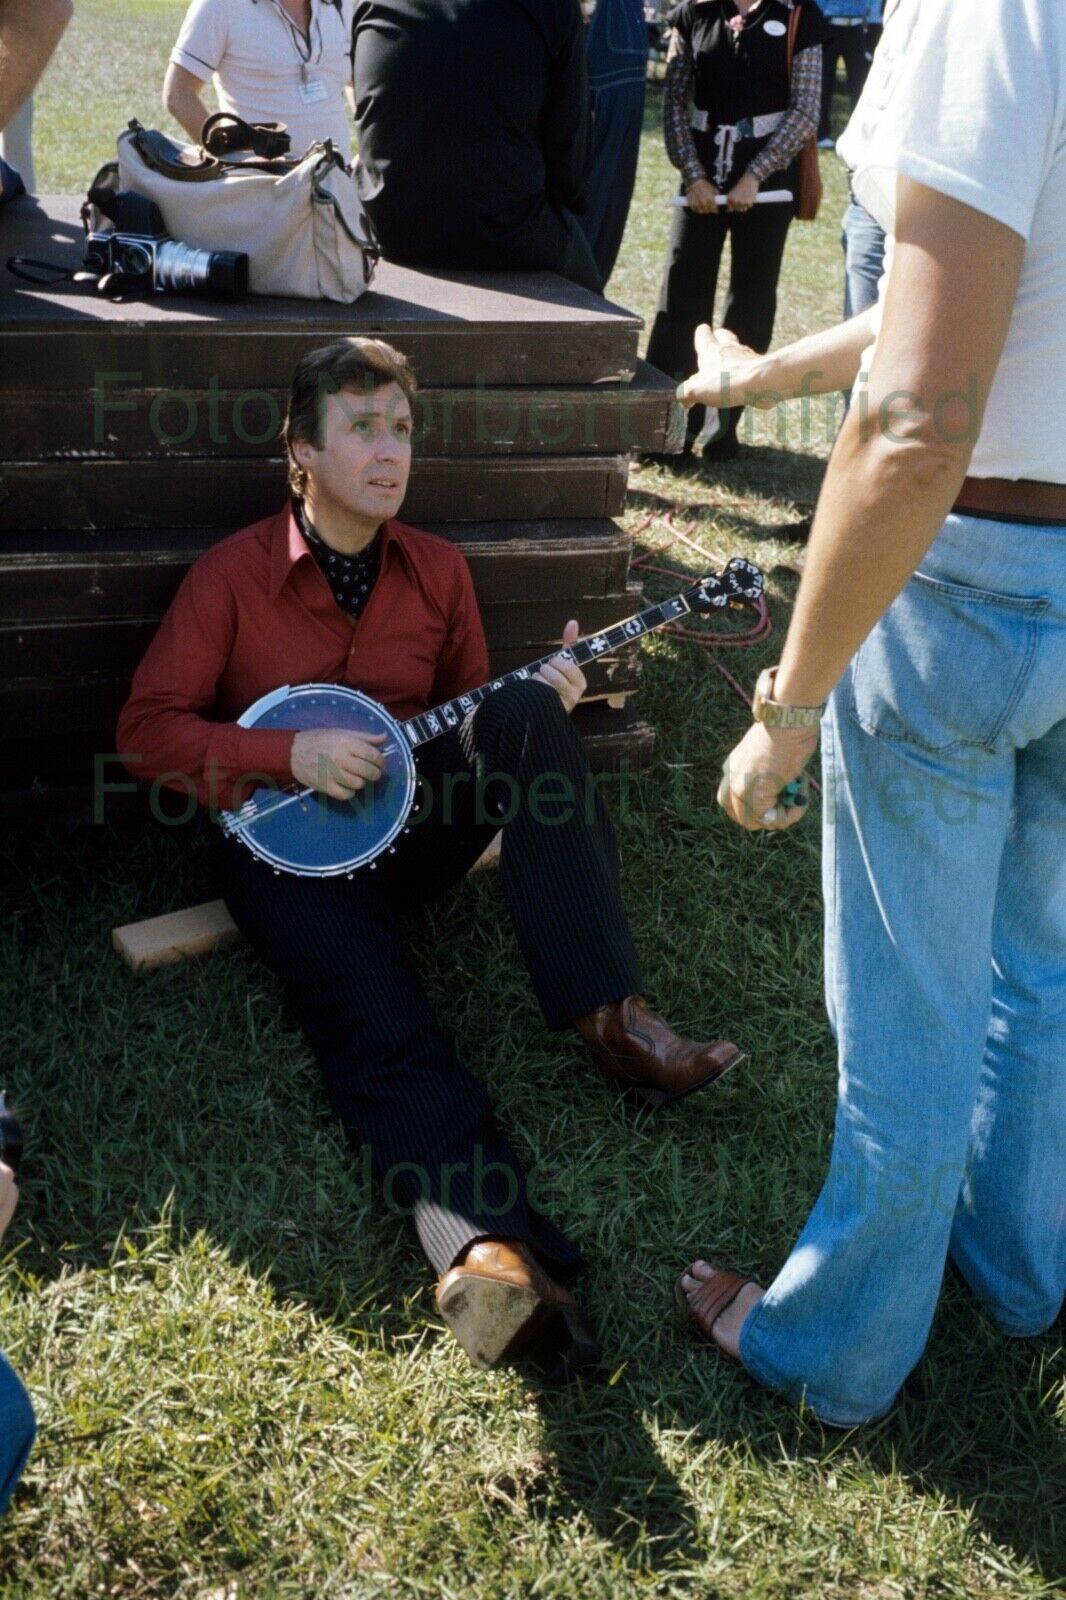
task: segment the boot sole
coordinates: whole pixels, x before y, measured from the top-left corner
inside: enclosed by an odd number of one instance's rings
[[[634,1081],[618,1084],[620,1094],[625,1098],[634,1098],[639,1100],[650,1109],[656,1109],[665,1104],[672,1104],[680,1101],[695,1093],[708,1088],[719,1082],[728,1073],[747,1060],[747,1053],[739,1050],[718,1072],[678,1093],[671,1094],[666,1091],[640,1084]]]
[[[534,1289],[472,1274],[458,1277],[437,1293],[437,1310],[473,1364],[485,1371],[525,1359],[534,1363],[556,1379],[598,1361],[599,1351],[575,1307],[544,1300]]]

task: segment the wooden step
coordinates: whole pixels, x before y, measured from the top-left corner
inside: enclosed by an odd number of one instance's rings
[[[108,746],[75,738],[64,740],[62,750],[67,765],[55,768],[56,746],[40,749],[46,764],[25,766],[16,747],[6,745],[4,778],[0,793],[0,825],[8,829],[39,829],[46,821],[78,826],[106,823],[153,823],[146,789],[106,794],[94,802],[93,753]],[[655,731],[628,706],[616,711],[601,703],[583,704],[574,711],[574,722],[583,736],[590,765],[594,771],[634,770],[646,765],[654,753]],[[125,781],[126,775],[119,766],[104,767],[105,780],[112,783]],[[8,762],[8,751],[15,751],[15,761]]]
[[[64,742],[78,735],[91,735],[96,749],[112,750],[117,716],[128,695],[134,662],[132,656],[128,670],[106,672],[68,671],[0,680],[0,738],[4,743],[5,764],[16,761],[15,741],[29,741],[33,754],[19,762],[23,769],[29,760],[37,772],[55,771],[64,754]],[[635,646],[626,646],[610,656],[601,657],[585,669],[589,698],[604,698],[634,691],[640,683],[640,657]],[[490,651],[490,671],[496,677],[551,651],[554,641]]]
[[[228,529],[123,530],[61,530],[10,534],[0,541],[0,618],[23,622],[162,615],[185,571],[201,554],[232,531]],[[457,545],[468,561],[481,604],[521,601],[534,596],[543,601],[581,596],[613,596],[625,591],[631,539],[615,522],[605,519],[562,519],[535,521],[421,524]]]
[[[382,263],[370,291],[353,305],[254,296],[236,304],[162,293],[116,304],[86,285],[30,286],[5,273],[0,276],[0,322],[5,328],[5,385],[90,389],[101,372],[138,374],[130,380],[154,389],[184,386],[206,390],[213,382],[223,389],[287,387],[297,360],[306,351],[348,334],[382,336],[409,355],[424,386],[589,383],[629,380],[635,370],[640,318],[551,273],[476,274],[424,272]],[[4,208],[4,252],[80,266],[84,248],[78,196],[18,199]]]
[[[155,461],[0,462],[0,531],[136,527],[216,527],[221,521],[237,528],[271,514],[285,497],[287,478],[282,461],[167,458]],[[576,518],[602,518],[616,516],[623,509],[628,472],[627,456],[593,457],[415,459],[401,517],[408,521]]]
[[[278,457],[280,432],[288,400],[288,387],[199,390],[145,388],[103,373],[92,388],[35,387],[28,390],[0,389],[0,435],[3,456],[14,461],[91,458],[101,459],[174,456],[261,458]],[[631,450],[669,450],[668,437],[685,423],[670,380],[642,361],[632,384],[605,383],[583,387],[432,388],[420,390],[413,401],[415,458],[618,454]]]
[[[0,680],[66,672],[100,672],[128,667],[131,674],[159,625],[159,614],[146,616],[0,625]],[[576,616],[583,633],[595,633],[640,610],[640,590],[638,586],[617,596],[581,596],[543,601],[492,603],[480,607],[490,653],[525,649],[532,660],[543,646],[560,639],[566,621]]]

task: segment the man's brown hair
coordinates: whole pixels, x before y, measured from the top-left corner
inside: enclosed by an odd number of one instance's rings
[[[349,337],[312,351],[301,359],[294,372],[284,430],[290,485],[295,496],[302,496],[306,488],[306,474],[293,455],[293,445],[297,442],[310,442],[321,449],[324,404],[329,395],[349,390],[370,395],[385,384],[395,383],[410,402],[417,391],[417,380],[407,357],[383,340],[366,337]]]

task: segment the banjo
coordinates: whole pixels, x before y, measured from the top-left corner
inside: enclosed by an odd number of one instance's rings
[[[582,666],[687,614],[758,604],[764,588],[760,569],[741,558],[733,558],[719,574],[705,576],[682,593],[437,706],[400,722],[371,697],[341,684],[319,683],[279,687],[256,700],[237,721],[244,728],[287,730],[341,728],[360,735],[387,735],[378,752],[385,766],[381,777],[340,802],[311,787],[258,786],[238,809],[219,813],[223,833],[236,839],[277,872],[314,877],[351,876],[360,868],[375,870],[377,858],[396,849],[394,841],[406,826],[418,791],[415,751],[459,725],[482,701],[508,683],[533,678],[541,666],[560,656]]]

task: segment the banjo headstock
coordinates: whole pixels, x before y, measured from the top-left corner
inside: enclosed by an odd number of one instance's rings
[[[730,560],[720,573],[705,576],[685,592],[685,598],[694,613],[703,614],[726,607],[739,608],[757,605],[763,596],[764,580],[760,569],[743,558],[735,557]]]

